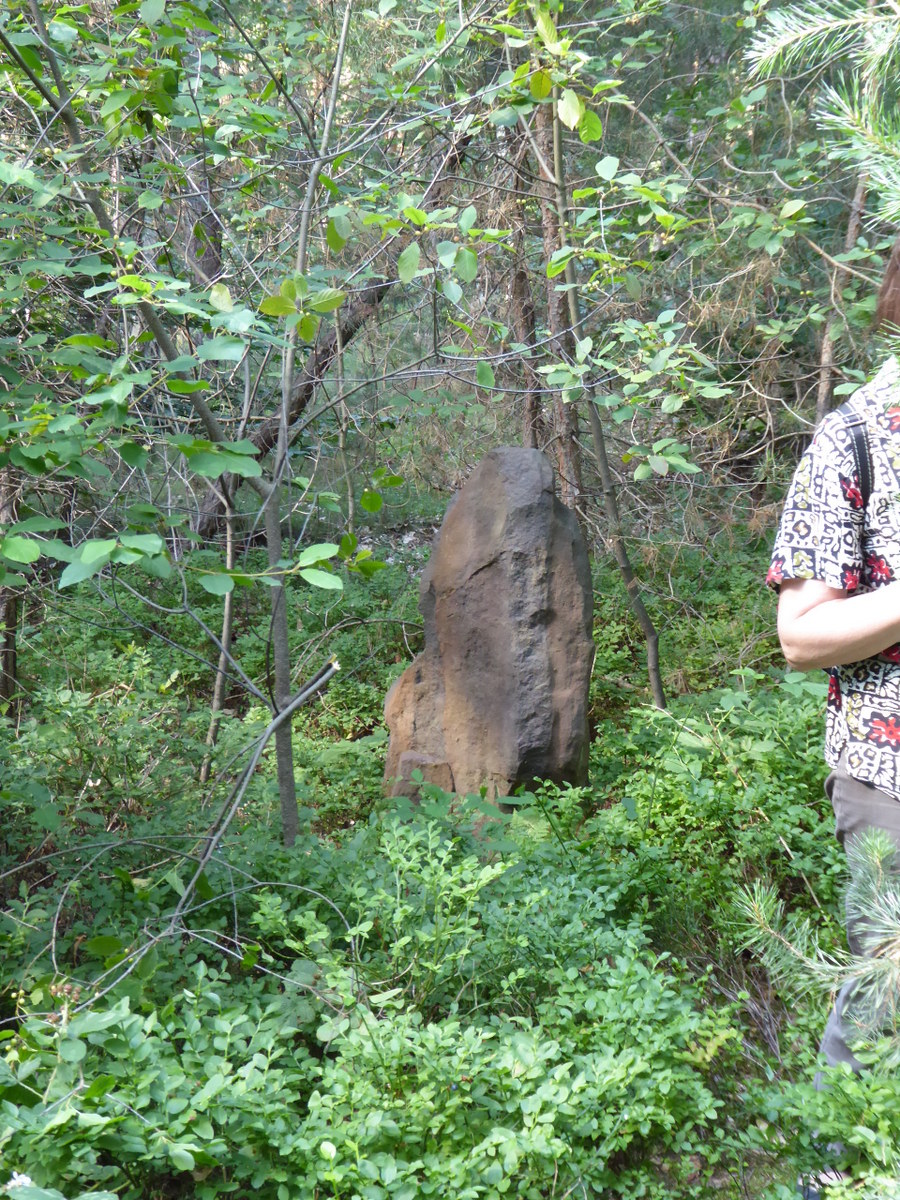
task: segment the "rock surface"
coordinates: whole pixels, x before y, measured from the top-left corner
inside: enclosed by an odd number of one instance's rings
[[[588,687],[594,651],[591,633],[592,595],[587,551],[575,517],[554,495],[552,470],[540,451],[505,447],[487,454],[449,506],[421,580],[419,608],[425,623],[425,648],[389,691],[384,708],[391,736],[384,780],[388,795],[415,795],[412,771],[421,771],[424,780],[463,795],[487,787],[488,797],[505,796],[538,778],[578,784],[586,780],[588,752]]]

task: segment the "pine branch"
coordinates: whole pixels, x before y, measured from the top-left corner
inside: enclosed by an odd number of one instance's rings
[[[898,25],[898,14],[888,6],[871,6],[850,0],[812,0],[769,12],[764,25],[754,37],[745,55],[752,74],[766,76],[781,68],[794,66],[802,62],[806,65],[821,65],[850,56],[867,60],[872,56],[868,45],[883,43],[885,31]]]
[[[878,97],[856,86],[846,84],[841,87],[831,87],[826,90],[815,118],[824,129],[838,136],[833,152],[839,160],[863,163],[878,197],[878,214],[892,223],[900,219],[900,117],[885,108]]]
[[[774,888],[758,883],[744,892],[738,903],[744,928],[744,947],[757,953],[774,978],[799,997],[821,990],[833,991],[851,983],[843,1018],[852,1024],[861,1043],[882,1040],[879,1062],[900,1065],[900,875],[895,873],[898,849],[884,831],[872,830],[848,844],[847,853],[852,879],[847,894],[848,928],[856,954],[825,954],[808,920],[789,917]]]
[[[825,990],[832,990],[841,983],[849,965],[849,957],[826,954],[821,948],[818,937],[808,920],[788,916],[773,887],[757,882],[751,888],[744,891],[736,903],[743,927],[743,947],[758,955],[772,976],[799,998]]]

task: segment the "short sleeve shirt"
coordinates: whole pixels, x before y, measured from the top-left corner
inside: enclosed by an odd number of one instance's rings
[[[900,578],[900,367],[891,357],[874,379],[822,421],[795,472],[785,504],[766,582],[777,590],[783,579],[816,579],[854,595],[868,592]],[[849,774],[900,799],[900,643],[866,660],[829,669],[825,760],[835,767],[843,753]],[[871,492],[868,504],[864,504],[848,418],[858,416],[864,421],[872,469]]]

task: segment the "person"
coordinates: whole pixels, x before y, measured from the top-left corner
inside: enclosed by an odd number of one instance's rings
[[[831,770],[824,787],[834,809],[837,837],[846,851],[865,830],[882,829],[900,850],[900,364],[891,356],[871,380],[822,421],[795,472],[786,499],[766,581],[779,592],[777,615],[778,635],[789,667],[803,671],[825,668],[829,675],[824,758]],[[852,980],[839,991],[820,1044],[820,1053],[829,1066],[845,1062],[854,1072],[863,1068],[851,1049],[855,1037],[852,1010],[854,984]],[[859,917],[848,916],[848,942],[853,953],[862,953]],[[815,1183],[800,1189],[809,1198],[818,1195]]]

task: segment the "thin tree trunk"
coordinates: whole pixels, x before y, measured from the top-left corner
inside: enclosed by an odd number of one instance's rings
[[[587,388],[589,415],[594,451],[601,483],[603,507],[607,522],[607,535],[633,611],[646,641],[649,684],[654,705],[662,710],[667,707],[660,669],[658,633],[643,600],[639,584],[628,555],[618,503],[618,489],[610,466],[605,437],[593,388],[590,384]],[[569,214],[560,125],[553,103],[551,155],[547,156],[539,145],[540,159],[538,167],[544,177],[552,170],[552,185],[558,221],[558,246],[564,244],[560,235],[565,235],[569,227]],[[572,331],[580,340],[584,335],[580,300],[573,263],[569,262],[566,267],[566,303]]]
[[[594,448],[601,484],[604,512],[607,522],[607,535],[628,595],[630,604],[646,641],[648,676],[654,705],[661,710],[667,707],[660,668],[658,632],[642,598],[640,584],[635,575],[627,550],[618,505],[618,490],[610,466],[598,406],[592,394],[589,398],[589,412]]]
[[[819,423],[830,409],[834,383],[834,352],[833,321],[828,321],[824,332],[820,354],[816,409],[816,423]],[[864,172],[859,176],[850,209],[844,245],[845,252],[849,252],[856,243],[860,230],[867,190],[868,175]],[[835,270],[832,276],[832,296],[839,289],[842,272]]]
[[[570,508],[577,509],[582,491],[580,462],[577,438],[577,415],[574,406],[565,403],[561,390],[555,393],[552,404],[553,446],[560,486],[560,498]],[[574,348],[569,321],[566,292],[559,289],[554,280],[546,280],[548,327],[558,355],[571,358]],[[545,263],[549,263],[553,254],[562,246],[561,225],[557,192],[553,179],[547,179],[541,172],[540,197]],[[548,164],[554,160],[554,127],[556,104],[539,105],[535,111],[535,142],[541,158]]]
[[[282,556],[281,515],[279,499],[279,486],[275,482],[265,506],[265,525],[270,573],[278,580],[277,585],[271,588],[271,645],[274,670],[274,700],[273,715],[279,715],[291,700],[291,675],[287,612],[287,594],[278,564]],[[280,724],[275,733],[276,760],[283,840],[286,847],[291,847],[295,842],[299,829],[299,817],[294,774],[291,723],[289,719]]]
[[[335,374],[337,385],[339,432],[339,458],[345,482],[347,501],[347,532],[353,536],[355,527],[355,498],[352,478],[346,452],[346,441],[350,420],[350,413],[344,395],[343,356],[343,346],[340,339],[340,323],[336,317],[335,324],[338,351],[335,360]]]
[[[511,324],[518,342],[525,346],[533,346],[536,340],[536,327],[534,306],[520,238],[516,236],[516,257],[510,289],[510,312]],[[539,381],[529,360],[523,357],[521,364],[525,377],[522,413],[522,440],[525,447],[542,449],[549,437],[542,405]]]
[[[14,718],[19,696],[17,669],[17,637],[19,613],[19,595],[17,589],[0,586],[0,714]],[[11,466],[0,470],[0,527],[8,527],[16,522],[18,491]]]
[[[211,718],[206,740],[207,751],[202,762],[200,774],[200,782],[205,785],[209,780],[212,758],[212,751],[216,743],[225,697],[227,682],[227,676],[233,632],[234,601],[235,591],[233,589],[224,596],[222,627],[220,640],[221,644],[211,705]],[[225,520],[226,524],[226,570],[233,570],[235,562],[234,551],[234,511],[226,496]]]
[[[516,217],[513,230],[514,262],[509,292],[510,310],[510,323],[517,341],[523,346],[534,347],[537,340],[536,322],[534,301],[527,269],[525,249],[525,224],[524,207],[528,192],[521,170],[521,160],[526,148],[523,140],[521,153],[517,153],[513,171],[513,186],[516,198]],[[524,390],[522,414],[522,434],[523,446],[542,449],[549,438],[542,405],[540,381],[529,358],[524,356],[520,359],[524,380]]]

